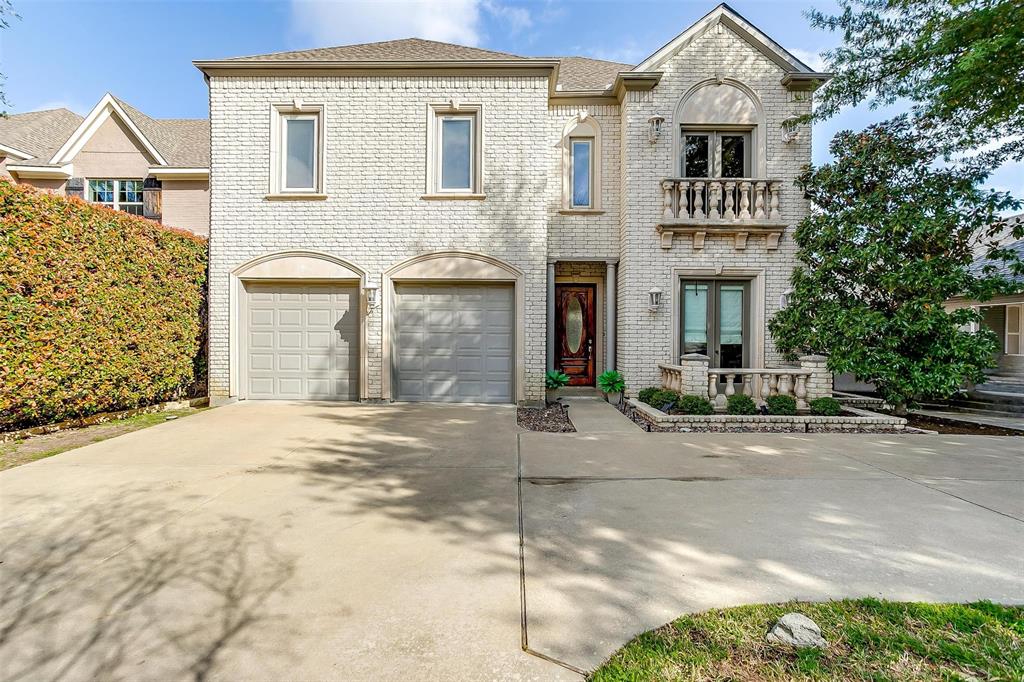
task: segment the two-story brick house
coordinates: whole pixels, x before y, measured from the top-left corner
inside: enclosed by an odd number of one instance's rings
[[[783,126],[788,119],[809,111],[811,91],[826,77],[809,68],[723,4],[636,66],[576,57],[531,58],[417,39],[198,62],[209,83],[211,121],[210,390],[213,397],[516,402],[543,398],[545,369],[564,369],[577,385],[592,385],[597,374],[610,367],[622,371],[632,391],[658,382],[658,365],[687,353],[706,353],[715,367],[761,367],[779,360],[765,324],[781,303],[794,262],[791,228],[809,209],[792,179],[810,159],[810,130]]]

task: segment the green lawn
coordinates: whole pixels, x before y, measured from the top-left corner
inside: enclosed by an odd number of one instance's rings
[[[893,602],[865,599],[815,603],[796,602],[784,604],[746,606],[684,616],[669,624],[636,637],[590,676],[595,681],[684,680],[955,680],[1024,681],[1024,607],[1006,607],[985,602],[949,605]],[[770,644],[764,639],[769,628],[783,614],[792,611],[802,613],[817,622],[830,645],[827,650],[800,650]]]
[[[80,447],[168,421],[168,417],[182,418],[203,411],[208,408],[187,408],[183,409],[139,414],[127,418],[79,428],[75,428],[44,435],[30,437],[24,440],[5,443],[0,443],[0,471],[65,452]]]

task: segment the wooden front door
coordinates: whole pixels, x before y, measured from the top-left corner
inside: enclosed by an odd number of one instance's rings
[[[555,334],[557,358],[556,367],[570,377],[570,385],[579,386],[593,386],[595,381],[596,333],[596,284],[556,284],[556,317]]]

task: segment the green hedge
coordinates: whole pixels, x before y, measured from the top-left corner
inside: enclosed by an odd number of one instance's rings
[[[0,430],[85,416],[99,412],[136,407],[205,391],[204,309],[207,261],[207,241],[192,234],[86,202],[0,181]]]

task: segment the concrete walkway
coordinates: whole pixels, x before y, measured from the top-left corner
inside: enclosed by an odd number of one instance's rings
[[[85,447],[0,473],[0,679],[449,680],[549,680],[577,676],[521,651],[515,411],[513,407],[417,405],[376,406],[250,402],[228,406]]]
[[[602,398],[582,397],[567,397],[560,400],[569,406],[568,416],[578,433],[638,433],[642,431],[635,423]]]
[[[657,627],[683,613],[749,603],[873,596],[897,599],[951,601],[986,599],[1024,604],[1024,450],[1016,437],[825,434],[637,434],[522,434],[521,441],[528,634],[531,648],[580,668],[592,669],[637,633]]]
[[[993,426],[1020,431],[1024,434],[1024,416],[995,415],[959,412],[948,410],[924,409],[914,409],[911,413],[926,416],[935,417],[953,421]]]

